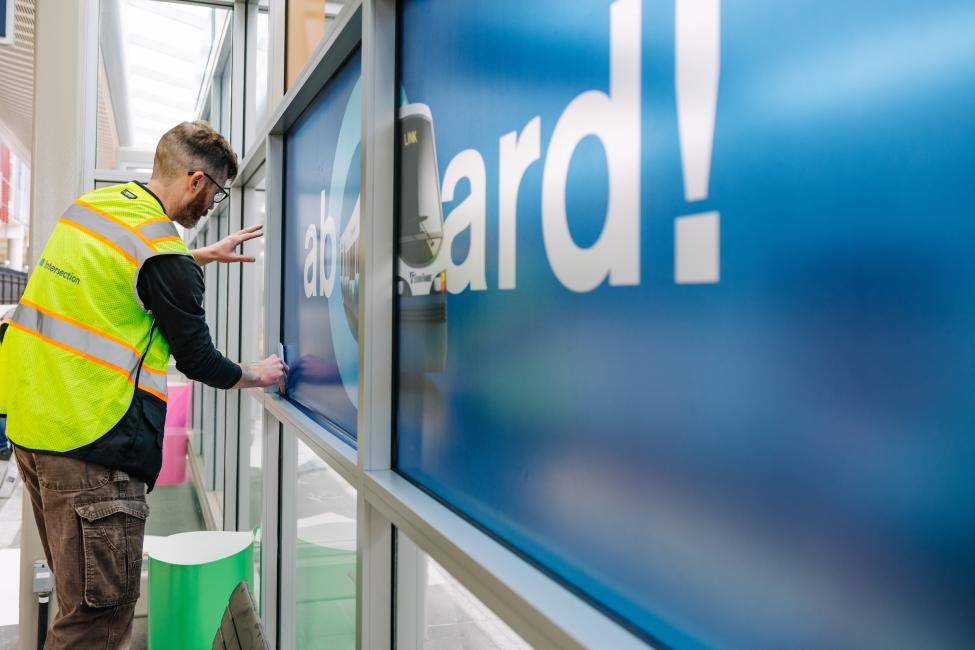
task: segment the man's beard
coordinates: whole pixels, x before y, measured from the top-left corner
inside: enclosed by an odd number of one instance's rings
[[[185,228],[189,229],[195,226],[202,216],[206,215],[208,202],[206,192],[200,192],[194,199],[175,214],[171,216],[172,220],[178,223]]]

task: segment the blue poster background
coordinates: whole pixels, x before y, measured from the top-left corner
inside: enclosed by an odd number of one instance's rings
[[[609,91],[609,2],[409,0],[402,7],[401,80],[408,101],[430,107],[440,178],[460,151],[475,149],[486,169],[486,290],[447,295],[444,368],[420,374],[401,367],[411,348],[401,330],[396,449],[398,470],[643,635],[674,647],[964,647],[972,639],[971,603],[975,601],[975,403],[970,396],[975,382],[975,119],[975,6],[963,1],[723,3],[721,18],[721,68],[708,196],[692,205],[685,200],[675,103],[674,2],[642,2],[640,284],[600,287],[575,293],[560,284],[546,257],[541,225],[542,173],[553,128],[568,104],[585,90]],[[498,138],[523,128],[536,115],[540,117],[541,158],[527,168],[517,200],[517,288],[498,289]],[[578,246],[591,246],[602,228],[608,193],[605,153],[598,140],[587,138],[574,151],[566,188],[569,227]],[[720,283],[684,285],[674,283],[675,217],[710,210],[720,211]],[[472,190],[465,179],[443,210],[446,221]],[[453,261],[464,260],[472,240],[466,233],[454,242]]]
[[[359,140],[361,135],[359,89],[361,53],[357,50],[326,85],[286,136],[285,167],[283,330],[286,360],[289,364],[288,397],[317,420],[335,431],[355,438],[358,379],[358,348],[355,321],[346,314],[343,269],[338,259],[339,239],[353,221],[357,238],[357,206],[360,184]],[[328,216],[335,220],[334,237],[322,243],[323,224]],[[322,280],[322,267],[332,278],[332,293],[327,296]],[[355,314],[357,302],[351,308]]]

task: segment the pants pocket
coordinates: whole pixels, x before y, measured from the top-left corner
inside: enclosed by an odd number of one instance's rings
[[[75,510],[81,519],[84,554],[84,598],[87,605],[94,607],[106,607],[134,603],[139,596],[145,521],[150,510],[144,500],[133,499],[129,500],[117,499],[76,506]]]
[[[46,490],[57,492],[76,492],[94,490],[108,484],[111,479],[112,471],[106,467],[93,463],[63,456],[35,453],[33,455],[39,485]]]

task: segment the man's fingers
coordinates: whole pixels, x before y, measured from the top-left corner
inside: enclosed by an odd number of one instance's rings
[[[263,232],[244,232],[242,231],[235,236],[239,239],[239,243],[263,236]]]
[[[280,369],[281,375],[279,381],[279,386],[281,386],[281,393],[287,393],[287,379],[289,368],[287,364],[283,360],[279,359],[278,360],[280,364]]]
[[[230,253],[220,260],[228,263],[239,262],[252,263],[256,261],[256,258],[253,256],[247,256],[239,254],[233,253]]]
[[[263,235],[261,231],[263,224],[257,224],[243,229],[237,232],[232,235],[238,243],[241,243]]]

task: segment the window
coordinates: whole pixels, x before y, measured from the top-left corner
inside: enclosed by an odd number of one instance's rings
[[[397,647],[444,650],[456,648],[469,648],[507,650],[521,650],[532,648],[445,569],[426,554],[402,531],[397,531],[396,622]]]
[[[295,647],[299,649],[334,650],[356,648],[356,493],[354,488],[299,439],[297,443],[295,507],[296,521],[295,578]]]
[[[29,226],[30,181],[30,169],[0,137],[0,267],[20,271],[26,271],[26,255]]]
[[[256,142],[256,132],[266,116],[268,108],[270,51],[269,46],[270,35],[269,0],[252,1],[248,3],[247,14],[247,76],[245,106],[245,137],[244,150],[249,152]]]
[[[344,64],[287,134],[285,160],[286,193],[284,215],[284,240],[283,337],[287,362],[291,367],[288,397],[327,427],[351,439],[355,437],[358,395],[358,275],[343,275],[339,257],[356,247],[359,237],[360,60],[358,49]]]
[[[287,7],[286,89],[290,87],[330,28],[333,20],[337,17],[345,4],[344,0],[287,0]]]
[[[207,74],[219,69],[216,64],[228,60],[230,10],[187,3],[171,3],[148,0],[103,0],[101,13],[99,43],[96,169],[144,173],[151,171],[153,154],[159,137],[180,121],[196,119],[211,99],[206,94],[211,85]],[[229,112],[229,95],[223,110]]]

